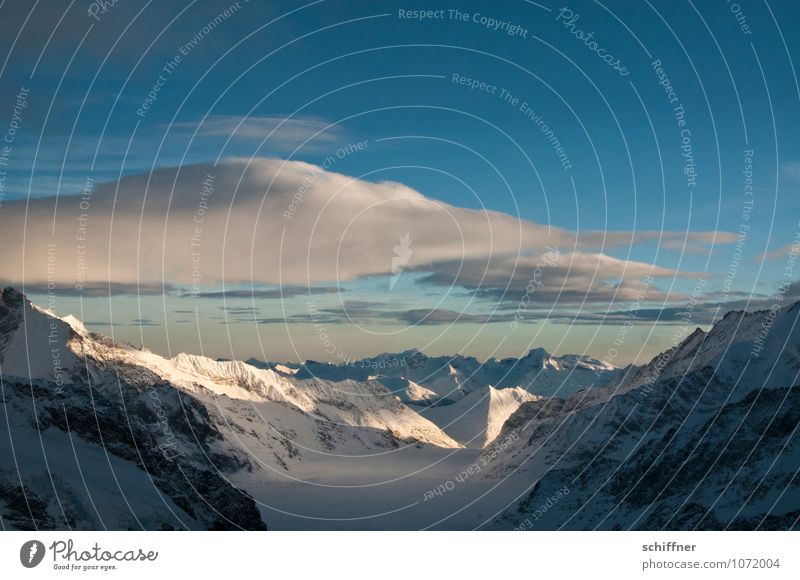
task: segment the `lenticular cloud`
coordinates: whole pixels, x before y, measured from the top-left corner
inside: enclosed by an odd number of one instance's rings
[[[425,273],[429,282],[490,290],[526,281],[524,269],[555,247],[560,251],[559,273],[550,282],[568,290],[571,282],[585,290],[604,276],[613,276],[618,283],[648,273],[669,278],[684,273],[635,262],[610,258],[604,251],[652,239],[673,245],[678,241],[699,244],[729,242],[730,234],[710,232],[585,232],[581,234],[520,219],[497,211],[465,209],[434,200],[400,183],[369,181],[334,173],[308,163],[261,158],[247,160],[234,158],[215,165],[208,163],[161,169],[94,186],[77,195],[8,202],[0,216],[0,240],[7,252],[0,268],[0,278],[14,283],[23,272],[26,285],[52,283],[63,287],[162,283],[187,287],[224,283],[307,284],[391,275],[399,240],[408,239],[412,250],[403,270]]]

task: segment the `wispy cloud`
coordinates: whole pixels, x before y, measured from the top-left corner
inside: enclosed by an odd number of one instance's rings
[[[791,253],[795,254],[800,253],[800,246],[793,244],[786,244],[788,245],[781,246],[760,254],[755,257],[755,261],[758,262],[776,260],[787,257]]]
[[[62,278],[60,283],[49,286],[46,282],[40,282],[8,281],[0,280],[0,286],[5,287],[10,286],[31,295],[46,295],[52,290],[56,295],[68,297],[82,296],[86,298],[105,298],[117,296],[143,296],[152,295],[175,294],[179,292],[176,286],[170,283],[150,282],[81,281],[80,285],[64,282]]]
[[[141,318],[132,320],[131,325],[134,326],[162,326],[162,324],[153,320],[149,319],[144,319]]]
[[[176,123],[171,127],[179,130],[195,132],[200,137],[255,141],[264,141],[266,146],[281,150],[292,150],[301,146],[305,149],[325,144],[329,148],[330,144],[341,142],[345,139],[345,131],[341,126],[335,125],[321,118],[312,117],[252,116],[248,117],[217,115],[198,121]]]
[[[103,296],[110,280],[113,293],[160,291],[162,280],[168,281],[167,292],[199,283],[197,298],[267,299],[339,292],[338,283],[371,277],[385,277],[387,292],[397,240],[409,235],[415,250],[403,269],[420,282],[448,293],[465,289],[479,298],[519,302],[539,268],[540,258],[554,247],[560,249],[558,262],[543,269],[534,298],[561,303],[601,304],[634,298],[641,277],[650,276],[669,282],[676,278],[697,278],[701,274],[611,257],[608,252],[658,240],[687,240],[693,244],[727,243],[735,238],[726,232],[588,231],[578,233],[494,211],[465,209],[432,199],[398,182],[366,182],[301,162],[258,158],[226,160],[218,165],[206,163],[154,170],[151,174],[135,175],[95,187],[88,212],[77,197],[61,197],[56,211],[54,198],[7,202],[0,213],[0,243],[4,248],[0,277],[12,278],[26,271],[26,283],[44,288],[49,277],[65,288],[73,287],[79,274],[94,282],[92,291]],[[86,214],[86,241],[80,249],[76,242],[81,214]],[[49,244],[53,244],[55,268],[48,269]],[[235,290],[214,290],[221,284],[236,286]],[[259,284],[255,291],[241,288],[243,284]],[[207,182],[213,182],[211,193],[203,189]],[[665,298],[654,290],[650,299]]]
[[[411,325],[479,324],[484,324],[502,322],[509,322],[514,319],[513,315],[505,314],[473,314],[466,312],[461,312],[445,309],[435,309],[431,310],[421,309],[415,309],[402,312],[397,314],[397,319]]]
[[[784,179],[792,183],[800,183],[800,160],[795,160],[793,161],[786,161],[781,163],[780,166],[781,174]]]
[[[189,291],[184,291],[182,295],[185,297],[190,296],[205,299],[284,299],[300,296],[306,296],[326,294],[332,294],[346,291],[346,289],[340,288],[333,286],[314,286],[306,287],[294,285],[292,286],[286,286],[266,289],[261,288],[246,290],[240,290],[208,291],[193,293]]]
[[[426,309],[422,308],[408,309],[393,308],[391,304],[373,301],[349,300],[341,307],[314,308],[313,312],[291,314],[285,317],[254,318],[253,312],[234,312],[227,322],[237,322],[267,324],[282,324],[349,325],[355,322],[362,324],[391,325],[420,325],[425,326],[459,324],[484,324],[500,322],[510,322],[514,316],[508,313],[490,314],[478,314],[438,308]]]

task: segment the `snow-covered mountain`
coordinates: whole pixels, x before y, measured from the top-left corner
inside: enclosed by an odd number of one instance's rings
[[[455,449],[461,445],[400,401],[378,382],[348,380],[332,382],[316,378],[291,380],[270,369],[259,369],[238,361],[221,362],[204,357],[182,354],[170,359],[89,332],[73,317],[61,319],[31,304],[22,294],[8,287],[0,298],[0,372],[5,413],[0,416],[0,513],[5,526],[41,528],[234,528],[257,529],[265,527],[253,498],[228,481],[248,473],[261,481],[292,471],[302,460],[313,462],[315,455],[356,455],[429,445]],[[82,472],[86,465],[94,467],[89,475]]]
[[[485,480],[527,482],[527,489],[489,525],[496,528],[551,529],[778,529],[797,528],[800,517],[800,483],[797,478],[800,455],[797,432],[800,421],[800,368],[798,319],[800,303],[782,308],[749,313],[732,311],[707,332],[696,330],[678,346],[654,358],[652,362],[617,379],[602,389],[579,393],[566,400],[548,398],[522,404],[506,423],[497,441],[509,441],[502,453],[486,456]]]
[[[416,350],[341,365],[308,362],[302,365],[217,360],[186,354],[168,358],[89,332],[75,317],[58,318],[9,288],[0,298],[0,524],[9,529],[262,529],[273,520],[282,528],[404,528],[645,529],[796,528],[800,513],[798,425],[800,421],[800,337],[796,328],[800,304],[763,312],[728,314],[707,332],[697,331],[643,367],[616,369],[582,356],[554,357],[537,348],[521,358],[480,362],[470,357],[429,357]]]
[[[454,404],[430,407],[421,411],[422,415],[440,427],[449,435],[467,447],[480,449],[490,444],[499,434],[504,423],[524,402],[541,399],[519,387],[512,387],[500,389],[488,386],[474,391]]]
[[[491,386],[498,389],[520,388],[534,395],[566,397],[584,389],[600,387],[619,376],[620,370],[607,363],[586,356],[576,355],[554,356],[537,347],[521,358],[491,359],[481,362],[475,358],[461,355],[430,357],[417,350],[381,355],[344,364],[324,363],[309,360],[300,365],[288,363],[267,363],[251,359],[247,363],[284,374],[288,373],[297,378],[318,378],[335,381],[350,379],[362,381],[377,380],[406,402],[423,405],[448,404],[462,399],[471,393]]]
[[[555,357],[538,347],[522,358],[490,359],[482,363],[473,357],[455,356],[430,357],[416,349],[394,354],[385,354],[344,364],[322,363],[310,360],[302,364],[264,362],[253,359],[247,361],[249,365],[272,371],[288,380],[324,381],[338,384],[347,381],[379,383],[405,404],[436,425],[463,446],[474,448],[486,447],[497,435],[503,423],[520,404],[544,396],[567,397],[581,390],[600,387],[617,378],[622,370],[586,356],[570,355]]]
[[[127,348],[114,346],[106,339],[90,336],[81,325],[56,318],[30,304],[19,292],[6,288],[0,298],[0,363],[3,411],[0,422],[0,513],[4,527],[27,529],[265,529],[253,498],[230,484],[224,474],[253,467],[245,452],[224,445],[224,438],[205,404],[176,388],[145,367],[129,363],[125,355],[111,361],[107,354],[116,348],[123,354]]]

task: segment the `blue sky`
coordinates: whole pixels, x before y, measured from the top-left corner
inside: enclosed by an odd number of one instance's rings
[[[342,148],[365,142],[359,152],[343,155],[326,169],[372,182],[395,181],[449,207],[494,210],[522,220],[573,232],[577,238],[585,232],[672,232],[669,236],[591,248],[592,252],[674,271],[656,282],[664,294],[648,305],[663,316],[638,316],[636,334],[617,363],[662,351],[676,330],[668,309],[681,307],[701,276],[708,276],[702,300],[709,308],[691,324],[708,325],[718,303],[765,305],[785,277],[786,254],[799,228],[800,153],[797,133],[800,99],[795,67],[798,56],[798,3],[714,2],[460,2],[456,5],[414,2],[279,2],[266,6],[251,2],[119,3],[92,17],[92,3],[75,0],[14,8],[0,26],[4,55],[0,119],[12,119],[20,88],[29,89],[6,169],[0,217],[29,198],[78,195],[88,178],[96,185],[180,165],[214,164],[230,157],[288,159],[319,165]],[[605,294],[582,301],[542,301],[520,331],[509,332],[508,320],[522,296],[475,300],[477,288],[458,279],[453,287],[431,284],[431,273],[443,273],[434,265],[416,264],[387,295],[388,272],[363,271],[341,280],[315,280],[313,285],[338,286],[346,292],[319,294],[322,307],[341,308],[347,301],[373,335],[354,327],[351,315],[327,321],[346,354],[357,357],[397,348],[426,345],[431,352],[519,355],[533,342],[555,352],[606,353],[620,322],[598,314],[630,310],[631,300],[610,300]],[[111,299],[60,293],[57,310],[81,313],[101,331],[146,344],[159,351],[206,350],[217,356],[331,359],[308,315],[307,295],[283,300],[186,298],[186,284],[164,270],[158,278],[172,290],[142,297],[126,293]],[[468,314],[455,324],[415,324],[414,312],[428,309]],[[721,296],[748,200],[747,237],[727,292]],[[249,289],[248,279],[213,280],[204,290]],[[257,315],[231,325],[224,308],[257,308]],[[8,283],[42,284],[18,271],[1,272]],[[721,232],[723,244],[684,238],[699,232]],[[690,185],[684,170],[688,143],[697,179]],[[745,163],[752,164],[752,196],[745,195]],[[601,59],[607,54],[625,67],[624,75]],[[274,281],[255,275],[258,288],[275,288]],[[674,106],[683,106],[685,125],[679,127]],[[156,99],[143,109],[156,85]],[[278,321],[296,315],[289,327]]]

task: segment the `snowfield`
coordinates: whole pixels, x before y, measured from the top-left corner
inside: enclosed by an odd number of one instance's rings
[[[224,361],[185,353],[169,358],[91,333],[75,317],[58,318],[8,287],[0,300],[0,371],[3,411],[0,415],[0,520],[5,529],[656,529],[784,529],[798,527],[800,495],[796,476],[800,458],[796,432],[800,419],[797,303],[774,312],[729,313],[708,332],[698,330],[645,366],[619,369],[584,356],[555,357],[538,348],[519,359],[478,361],[470,356],[429,357],[418,351],[383,355],[346,365]],[[752,347],[757,338],[765,345],[755,356]]]

